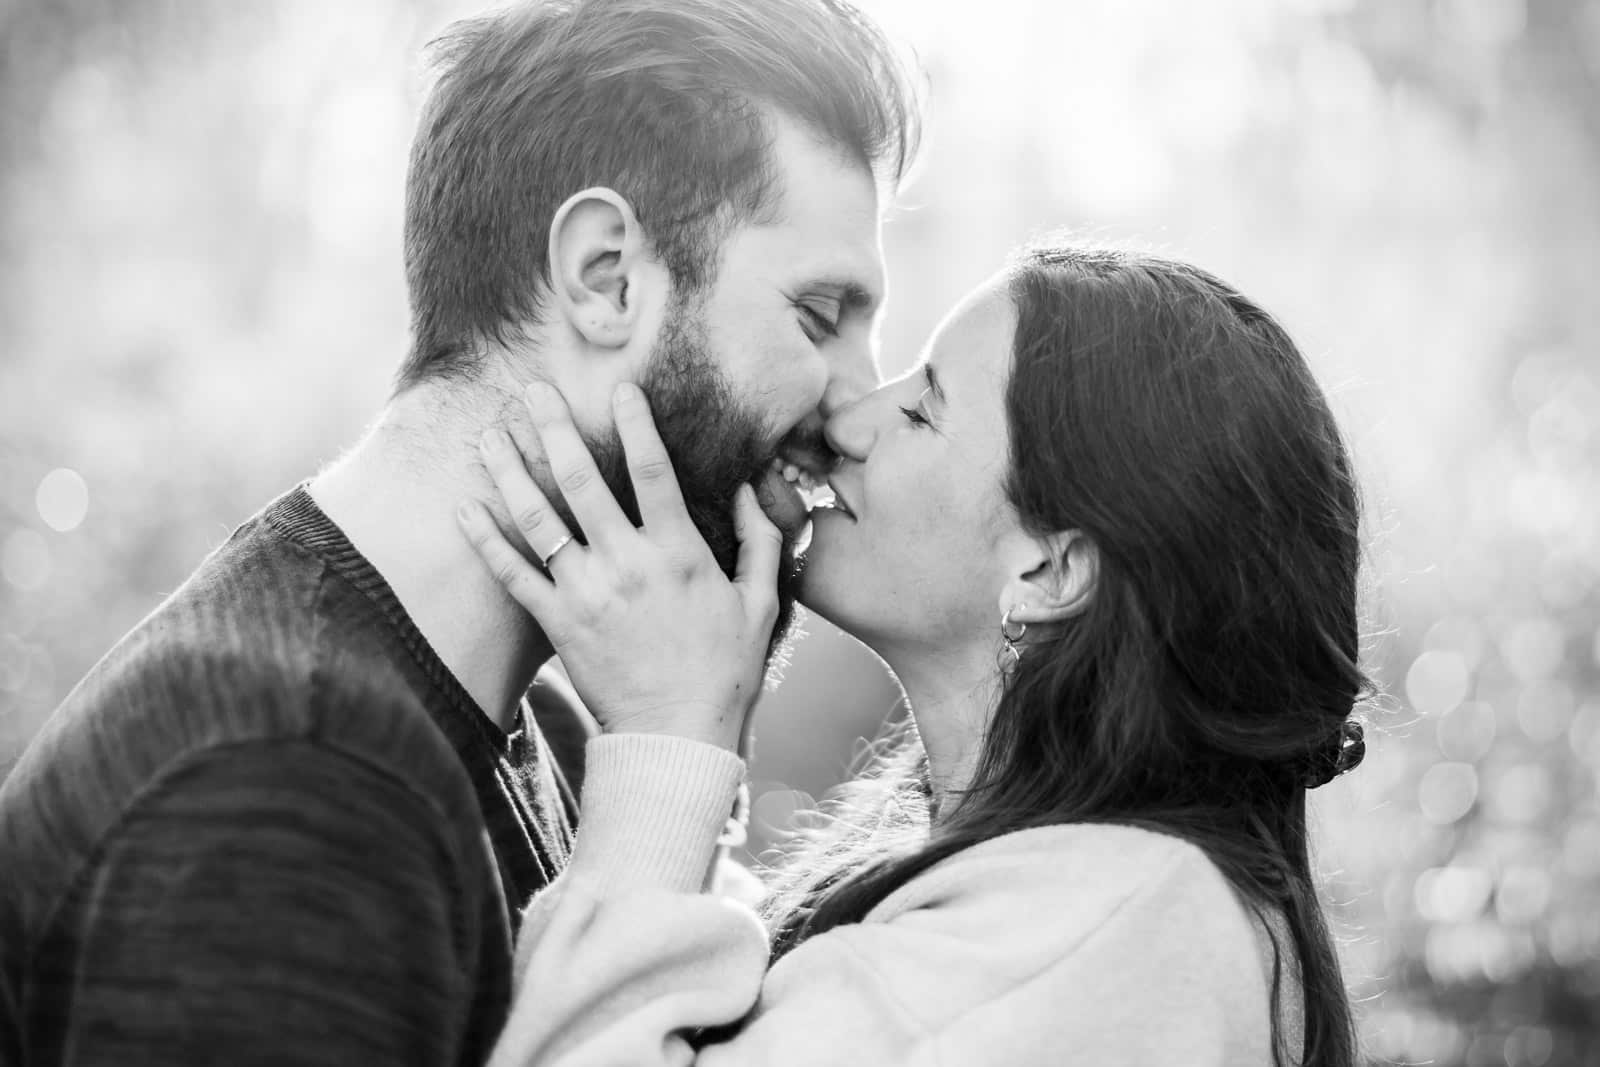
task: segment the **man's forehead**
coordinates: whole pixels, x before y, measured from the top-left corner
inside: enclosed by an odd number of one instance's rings
[[[798,126],[779,119],[773,153],[777,168],[769,214],[762,227],[774,243],[785,246],[783,261],[792,279],[862,293],[876,302],[881,301],[884,283],[879,185],[870,168]]]
[[[795,297],[808,292],[835,297],[853,307],[875,307],[884,301],[886,282],[884,259],[876,230],[863,234],[849,234],[832,227],[820,226],[809,229],[793,225],[790,219],[750,225],[735,231],[722,246],[722,264],[736,273],[778,288]]]

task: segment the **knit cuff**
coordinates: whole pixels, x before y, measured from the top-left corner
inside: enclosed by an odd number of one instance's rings
[[[587,743],[579,829],[571,863],[571,878],[582,880],[600,895],[651,888],[698,893],[706,884],[717,841],[732,812],[746,766],[738,756],[717,746],[675,737],[639,734],[599,735]]]

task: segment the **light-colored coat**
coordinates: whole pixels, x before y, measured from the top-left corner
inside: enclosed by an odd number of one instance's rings
[[[1057,826],[1004,835],[951,857],[904,885],[857,924],[838,927],[807,941],[767,972],[766,940],[754,916],[734,902],[698,893],[744,766],[721,750],[668,739],[615,737],[591,741],[582,822],[572,868],[530,907],[525,923],[520,992],[495,1064],[697,1064],[708,1067],[914,1064],[965,1067],[1065,1064],[1209,1067],[1271,1064],[1271,944],[1220,872],[1198,849],[1178,839],[1123,826]],[[695,1052],[687,1038],[694,1028],[738,1020],[750,1015],[734,1038]],[[1299,1050],[1299,992],[1285,958],[1286,1049]]]

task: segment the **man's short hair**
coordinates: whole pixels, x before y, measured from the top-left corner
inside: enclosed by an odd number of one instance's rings
[[[549,221],[564,199],[585,187],[610,186],[629,200],[680,297],[711,282],[721,244],[733,227],[772,214],[778,189],[764,109],[785,113],[891,186],[901,180],[917,145],[917,102],[904,67],[879,30],[844,0],[543,0],[454,25],[434,44],[440,73],[411,148],[405,228],[406,271],[412,311],[413,347],[398,376],[399,388],[436,377],[471,377],[484,342],[510,343],[525,324],[537,321],[546,288]]]

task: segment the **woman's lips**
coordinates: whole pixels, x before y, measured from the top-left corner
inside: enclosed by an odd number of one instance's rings
[[[819,506],[816,510],[829,510],[843,515],[852,521],[858,520],[856,514],[837,485],[830,480],[828,484],[828,488],[832,498],[827,504]]]

